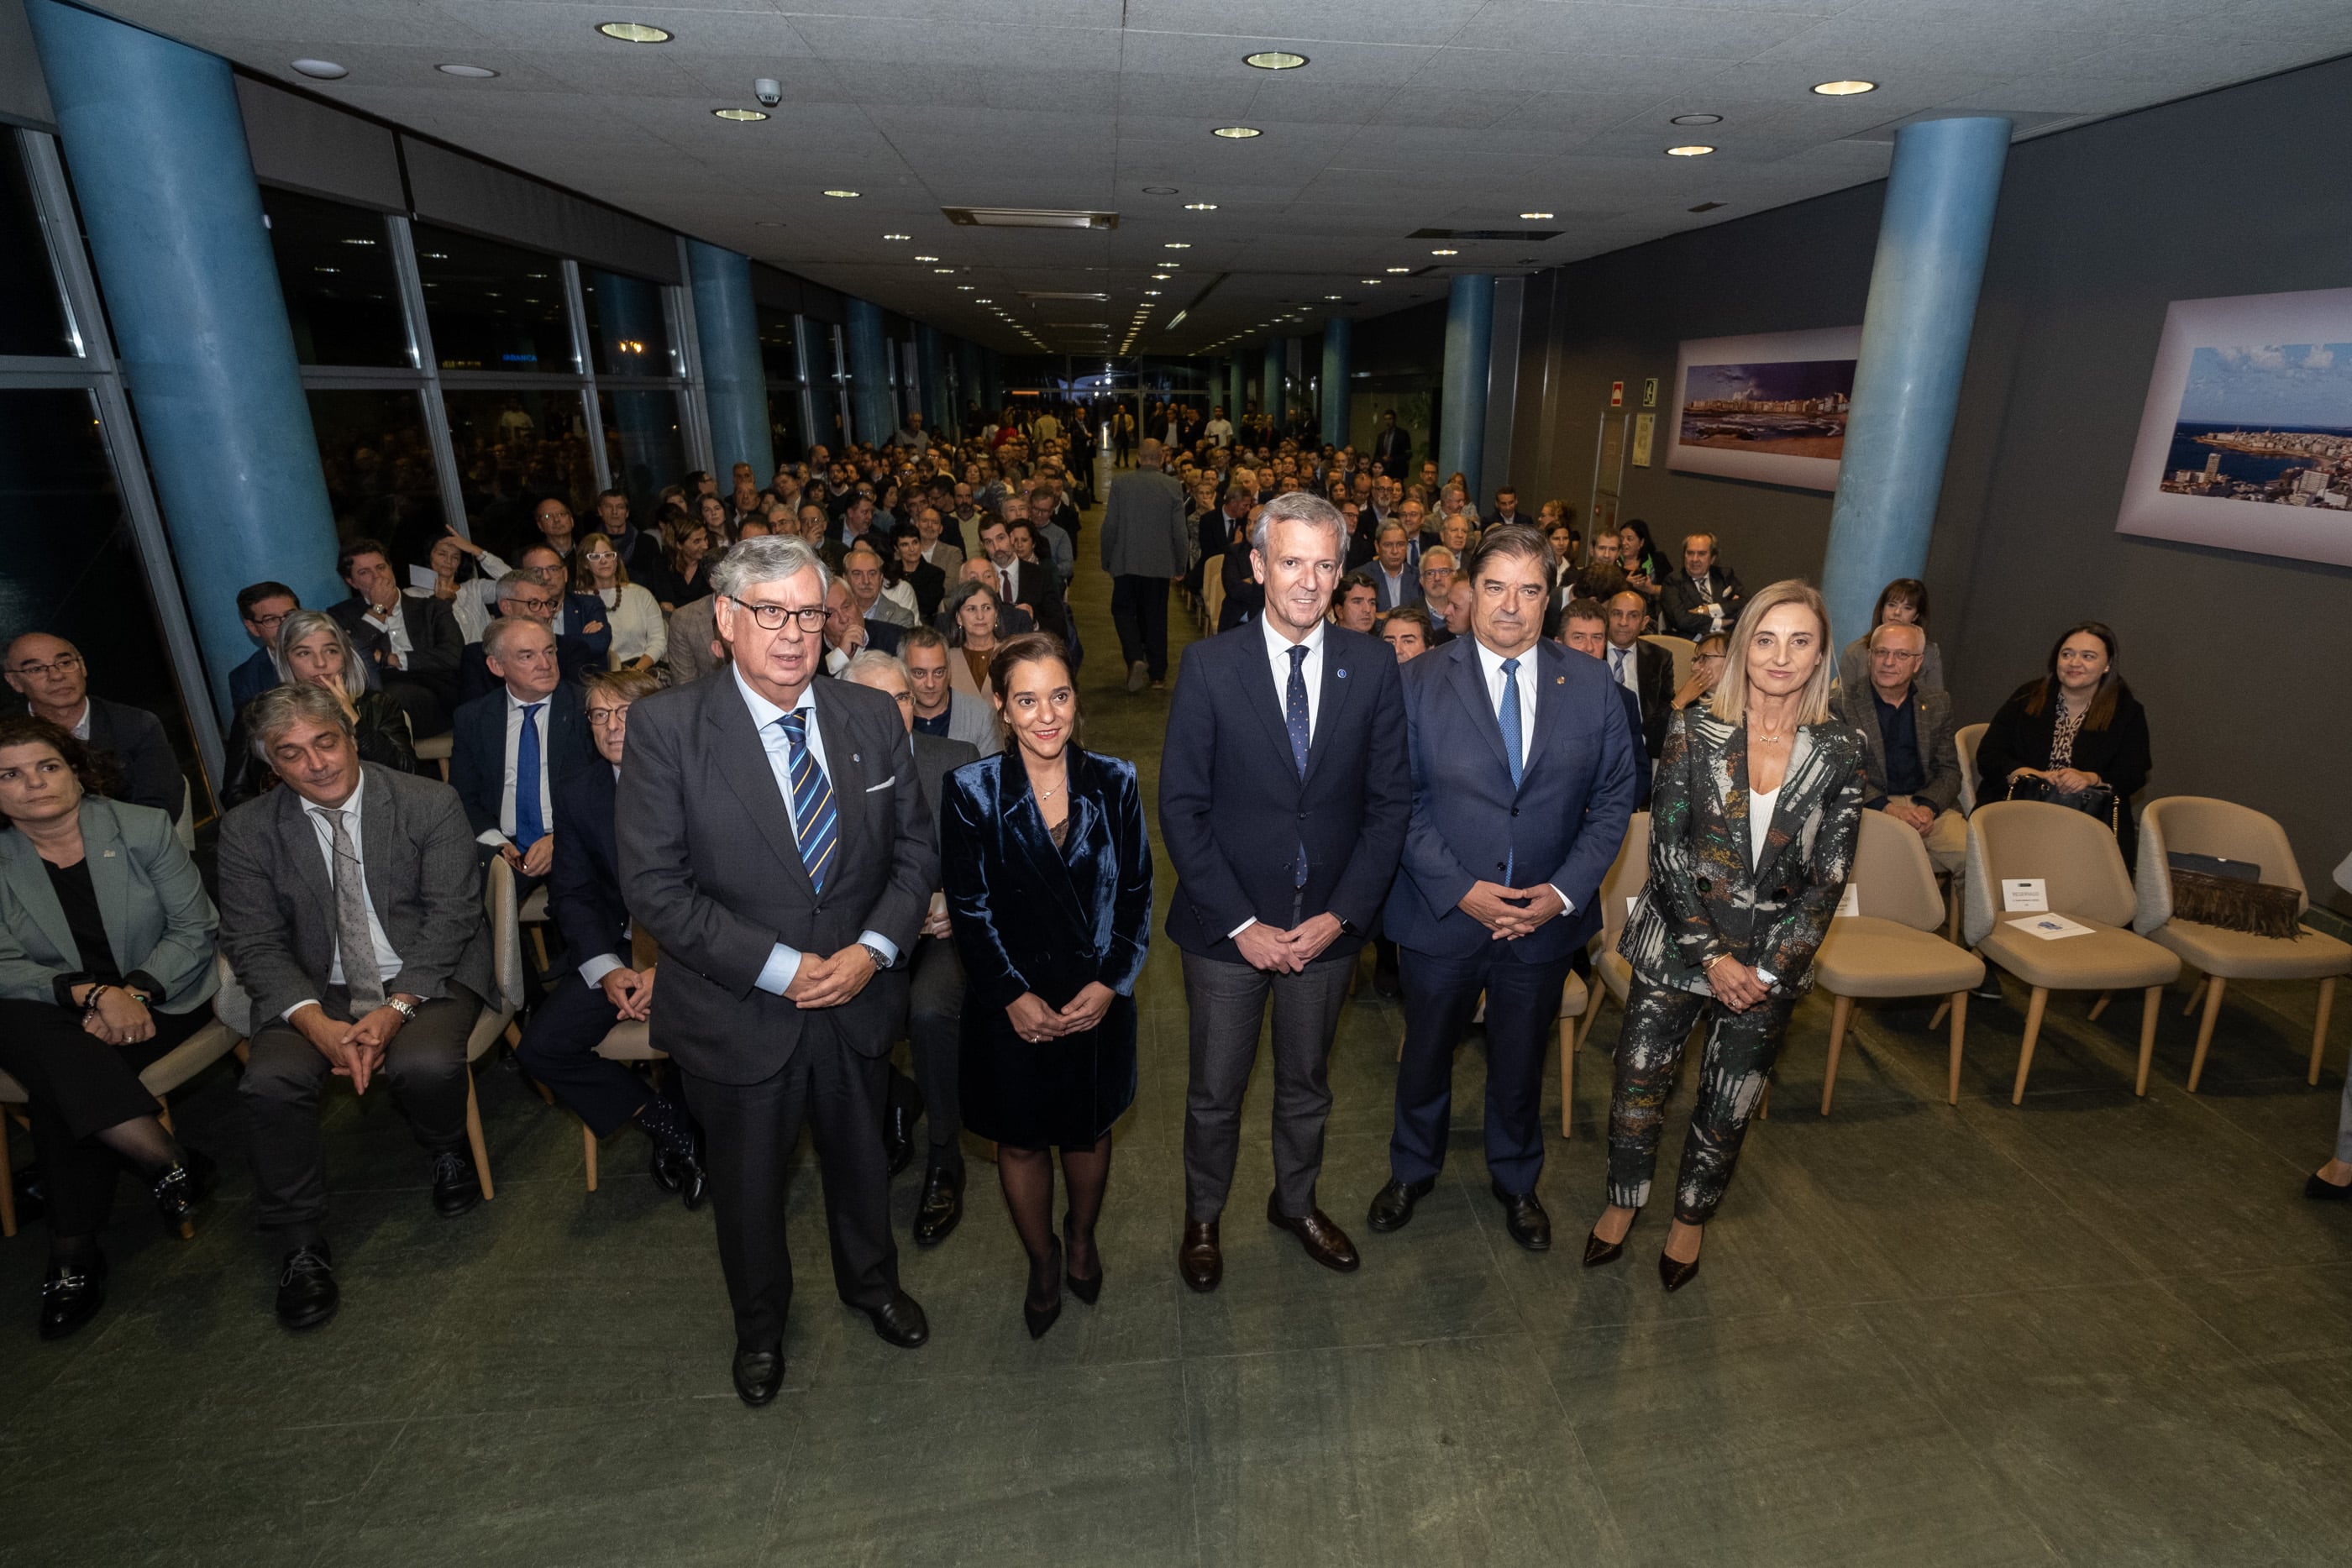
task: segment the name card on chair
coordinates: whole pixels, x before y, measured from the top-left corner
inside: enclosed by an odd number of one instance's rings
[[[1858,884],[1849,882],[1846,885],[1833,917],[1847,917],[1859,916],[1861,913]]]
[[[2008,925],[2042,939],[2052,940],[2093,934],[2092,928],[2062,915],[2046,914],[2032,918],[2008,921]]]
[[[2038,878],[2003,879],[2000,883],[2004,911],[2011,913],[2042,913],[2049,910],[2046,880]]]

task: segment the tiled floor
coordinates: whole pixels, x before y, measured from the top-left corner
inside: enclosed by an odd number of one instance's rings
[[[1195,1297],[1174,1278],[1185,1030],[1175,955],[1161,943],[1143,987],[1142,1093],[1122,1125],[1104,1235],[1107,1290],[1033,1345],[1019,1324],[1023,1263],[985,1165],[977,1164],[964,1226],[937,1251],[901,1254],[935,1335],[918,1354],[887,1349],[823,1289],[823,1220],[810,1168],[794,1189],[795,1248],[813,1277],[788,1333],[789,1387],[772,1409],[745,1412],[727,1382],[731,1337],[709,1223],[656,1192],[631,1140],[607,1148],[603,1191],[583,1192],[578,1128],[494,1065],[480,1082],[499,1197],[457,1222],[430,1214],[420,1158],[384,1097],[336,1103],[330,1140],[344,1311],[328,1329],[294,1339],[270,1319],[271,1273],[252,1236],[236,1107],[225,1074],[184,1099],[180,1124],[233,1172],[194,1242],[169,1239],[127,1198],[112,1232],[113,1303],[79,1338],[45,1346],[31,1333],[45,1237],[37,1224],[0,1251],[0,1564],[1070,1564],[2006,1563],[2324,1563],[2352,1549],[2352,1211],[2306,1204],[2299,1185],[2329,1147],[2351,1026],[2338,1025],[2321,1088],[2303,1084],[2312,988],[2233,985],[2202,1094],[2181,1092],[2192,1028],[2168,1009],[2148,1098],[2129,1094],[2135,1008],[2086,1023],[2081,998],[2056,1005],[2024,1107],[2007,1103],[2021,1009],[1974,1009],[1962,1104],[1942,1102],[1943,1054],[1920,1006],[1861,1013],[1831,1120],[1817,1115],[1827,1007],[1808,1003],[1694,1286],[1665,1298],[1652,1269],[1661,1217],[1646,1217],[1619,1266],[1583,1271],[1577,1244],[1598,1205],[1612,1008],[1579,1065],[1573,1141],[1553,1140],[1543,1186],[1559,1244],[1538,1258],[1507,1243],[1478,1155],[1479,1054],[1462,1053],[1452,1164],[1408,1230],[1377,1238],[1360,1218],[1382,1177],[1399,1014],[1363,990],[1342,1025],[1322,1199],[1365,1250],[1359,1275],[1333,1277],[1255,1218],[1270,1179],[1262,1074],[1228,1227],[1224,1287]],[[1152,768],[1164,697],[1124,695],[1099,575],[1081,579],[1090,741]],[[916,1202],[913,1171],[896,1188],[902,1224]]]

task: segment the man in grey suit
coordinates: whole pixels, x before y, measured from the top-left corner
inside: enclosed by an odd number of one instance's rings
[[[1183,486],[1161,470],[1163,449],[1158,441],[1141,442],[1136,468],[1115,477],[1106,503],[1101,546],[1103,568],[1114,580],[1111,608],[1129,672],[1127,689],[1131,693],[1142,691],[1147,679],[1154,688],[1164,687],[1167,666],[1167,630],[1169,587],[1182,579],[1190,563]]]
[[[881,1130],[887,1057],[907,1004],[908,965],[938,880],[937,859],[906,726],[889,697],[838,680],[820,680],[828,581],[822,561],[803,540],[772,537],[739,542],[714,573],[717,632],[732,654],[729,668],[635,705],[615,812],[622,888],[633,918],[658,942],[667,959],[651,1040],[679,1066],[689,1107],[703,1128],[719,1244],[736,1324],[735,1387],[748,1406],[772,1402],[783,1379],[782,1333],[793,1286],[785,1237],[785,1178],[804,1121],[814,1123],[837,1293],[892,1344],[911,1349],[929,1338],[922,1309],[899,1288]]]
[[[380,1073],[432,1158],[433,1205],[446,1218],[471,1210],[482,1193],[467,1148],[467,1036],[495,985],[476,850],[458,796],[446,785],[359,760],[352,721],[336,695],[305,684],[268,690],[249,711],[256,748],[285,785],[234,810],[222,821],[217,850],[222,949],[252,1003],[254,1029],[241,1092],[247,1109],[259,1227],[283,1255],[277,1313],[288,1329],[313,1328],[332,1315],[340,1301],[324,1227],[328,1196],[318,1108],[330,1076],[347,1078],[361,1094]]]
[[[1957,878],[1964,872],[1968,825],[1956,809],[1961,779],[1949,693],[1921,685],[1917,679],[1926,650],[1926,631],[1916,624],[1887,621],[1873,631],[1868,641],[1869,682],[1858,687],[1839,686],[1831,697],[1832,714],[1863,734],[1870,792],[1865,807],[1884,810],[1919,833],[1937,869]]]

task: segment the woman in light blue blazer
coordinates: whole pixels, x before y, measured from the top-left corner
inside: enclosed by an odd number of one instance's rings
[[[97,1237],[111,1207],[117,1161],[129,1165],[148,1186],[166,1223],[177,1228],[194,1213],[207,1162],[182,1148],[160,1123],[156,1103],[138,1073],[211,1021],[217,916],[166,812],[103,798],[100,767],[69,731],[26,715],[0,721],[0,1067],[25,1088],[48,1196],[51,1255],[38,1323],[43,1339],[61,1339],[87,1323],[103,1305],[106,1266]]]

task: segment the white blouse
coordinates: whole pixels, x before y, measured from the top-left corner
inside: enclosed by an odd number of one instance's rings
[[[667,642],[664,614],[650,591],[640,584],[631,583],[598,592],[608,612],[612,639],[609,655],[610,666],[616,669],[645,657],[660,658],[666,651]]]
[[[476,558],[477,576],[458,584],[449,607],[467,643],[478,643],[494,613],[498,580],[509,571],[507,563],[487,550]],[[404,591],[409,597],[428,598],[435,596],[432,589],[411,587]]]
[[[1769,791],[1751,789],[1749,793],[1749,821],[1752,871],[1759,872],[1769,828],[1772,821],[1780,789]]]

